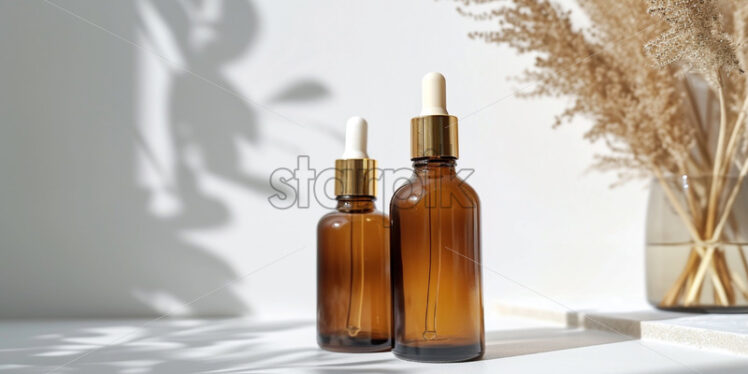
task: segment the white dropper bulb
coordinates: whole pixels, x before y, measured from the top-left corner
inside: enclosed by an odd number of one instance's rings
[[[346,126],[345,145],[345,149],[341,159],[359,159],[368,158],[367,151],[367,124],[366,120],[360,117],[352,117],[348,119]]]
[[[425,75],[422,80],[422,107],[421,116],[436,115],[448,115],[446,107],[446,82],[444,76],[437,72],[430,72]]]

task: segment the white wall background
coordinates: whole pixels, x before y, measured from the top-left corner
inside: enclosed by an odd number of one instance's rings
[[[643,182],[609,190],[615,176],[586,172],[596,148],[581,139],[584,121],[552,131],[552,117],[563,108],[563,101],[516,99],[506,77],[518,74],[532,61],[504,48],[467,39],[467,31],[487,27],[459,17],[452,2],[416,1],[262,1],[190,2],[53,0],[0,2],[0,267],[0,317],[60,317],[178,315],[237,315],[315,317],[315,227],[325,208],[275,210],[268,203],[267,177],[275,167],[295,168],[297,154],[309,155],[312,168],[330,168],[342,149],[342,132],[347,116],[363,115],[370,123],[370,153],[384,167],[409,167],[409,119],[419,112],[420,77],[427,71],[441,71],[448,78],[449,108],[460,120],[461,166],[477,169],[470,181],[483,198],[484,296],[488,309],[497,302],[551,302],[538,294],[571,307],[643,298],[643,236],[646,193]]]

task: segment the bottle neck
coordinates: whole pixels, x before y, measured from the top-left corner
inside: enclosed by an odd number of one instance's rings
[[[336,207],[337,211],[344,213],[364,213],[373,212],[375,209],[375,198],[370,196],[337,196],[337,205]]]
[[[456,159],[452,158],[424,158],[422,159],[417,159],[413,161],[413,165],[415,174],[421,176],[426,176],[435,177],[456,175]]]

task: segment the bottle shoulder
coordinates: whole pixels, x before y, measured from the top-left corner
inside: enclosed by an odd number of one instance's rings
[[[383,221],[387,221],[390,219],[384,213],[377,210],[369,211],[371,212],[353,213],[348,213],[335,210],[330,212],[329,212],[321,217],[318,223],[318,228],[329,227],[335,225],[345,224],[355,219],[354,217],[361,217],[367,220]]]
[[[480,199],[478,194],[474,188],[466,181],[465,180],[460,178],[459,188],[464,191],[465,197],[479,205],[480,203]]]
[[[480,199],[474,188],[465,180],[455,175],[433,178],[414,175],[394,192],[390,205],[391,209],[414,206],[426,198],[434,194],[440,194],[440,201],[447,202],[457,203],[464,207],[478,207],[480,204]]]

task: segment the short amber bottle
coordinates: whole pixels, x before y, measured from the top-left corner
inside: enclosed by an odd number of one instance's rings
[[[391,201],[390,209],[392,235],[391,239],[395,342],[393,352],[397,357],[410,360],[430,362],[452,362],[472,360],[482,357],[485,349],[481,273],[480,224],[480,205],[478,195],[467,183],[458,177],[455,167],[458,155],[457,142],[457,118],[446,114],[442,114],[427,113],[411,120],[413,174],[410,180],[396,191]],[[444,89],[443,76],[428,75],[424,80],[424,90]],[[443,91],[439,105],[445,107]]]
[[[336,188],[337,204],[336,211],[327,214],[319,222],[317,233],[317,338],[319,346],[324,349],[342,352],[365,352],[388,351],[392,346],[391,290],[389,241],[389,219],[375,208],[375,196],[376,164],[374,160],[365,158],[365,150],[355,158],[345,158],[336,161]],[[346,134],[354,133],[357,126],[366,126],[362,119],[357,122],[351,119]]]

